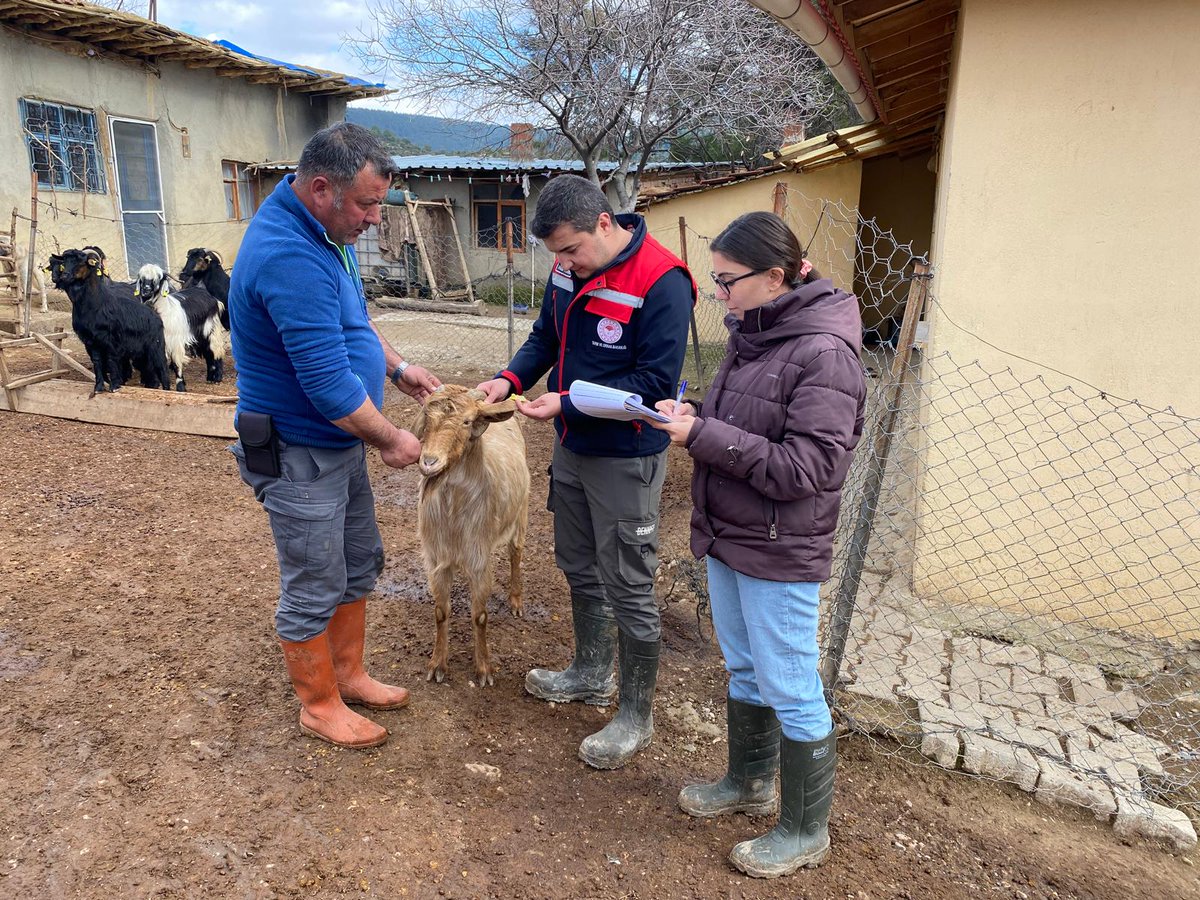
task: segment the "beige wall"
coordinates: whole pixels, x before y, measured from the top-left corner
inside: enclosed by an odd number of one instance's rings
[[[921,596],[1171,638],[1200,637],[1200,523],[1197,512],[1200,425],[1171,415],[1157,417],[1115,398],[1137,398],[1148,405],[1200,416],[1200,387],[1192,351],[1200,318],[1194,262],[1200,211],[1200,172],[1194,150],[1200,131],[1200,70],[1193,44],[1200,27],[1200,5],[1180,0],[1131,7],[1117,0],[1049,4],[1035,0],[964,0],[939,165],[933,258],[936,274],[926,375],[933,385],[925,429],[926,452],[915,585]]]
[[[723,324],[724,306],[716,301],[709,275],[711,264],[707,246],[735,217],[750,211],[773,211],[775,185],[783,181],[788,189],[784,216],[806,247],[814,266],[838,285],[848,287],[853,283],[856,211],[859,201],[861,163],[850,162],[804,174],[790,172],[766,176],[652,203],[644,212],[649,232],[673,252],[680,252],[679,218],[684,216],[687,226],[687,260],[699,286],[702,300],[696,311],[701,341],[723,343],[728,334]]]
[[[8,211],[14,206],[27,215],[30,191],[28,156],[18,116],[18,97],[39,99],[95,110],[108,170],[106,195],[41,191],[41,200],[57,205],[58,213],[42,206],[37,256],[42,260],[53,250],[96,243],[107,251],[116,273],[124,275],[122,230],[117,220],[115,189],[106,117],[126,117],[155,123],[168,229],[167,238],[171,269],[179,268],[189,247],[203,245],[222,250],[231,263],[245,226],[227,222],[221,172],[222,159],[249,162],[295,158],[311,133],[344,116],[344,101],[296,93],[286,94],[276,88],[168,63],[161,66],[161,77],[139,66],[66,54],[0,31],[0,101],[5,111],[0,117],[0,157],[11,163],[0,170],[0,205],[7,227]],[[184,157],[182,129],[187,128],[191,157]]]
[[[1200,27],[1200,4],[1179,0],[1140,5],[1135,16],[1122,0],[1046,3],[1036,0],[966,0],[959,24],[959,46],[941,161],[935,260],[941,306],[960,326],[999,346],[1120,395],[1200,416],[1200,386],[1191,357],[1200,319],[1195,270],[1196,225],[1200,223],[1200,169],[1195,160],[1200,120],[1189,112],[1200,107],[1200,66],[1193,44]],[[1007,365],[1009,361],[935,315],[934,347]]]

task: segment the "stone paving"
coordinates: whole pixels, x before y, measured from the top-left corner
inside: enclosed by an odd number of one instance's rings
[[[1186,814],[1148,799],[1161,793],[1165,772],[1161,762],[1171,751],[1167,745],[1130,728],[1145,704],[1132,689],[1111,690],[1099,666],[1081,664],[1037,648],[963,636],[915,623],[904,611],[882,604],[858,612],[845,652],[841,678],[859,723],[875,730],[911,733],[919,727],[920,752],[941,766],[1009,782],[1030,793],[1040,802],[1084,807],[1113,824],[1116,834],[1165,842],[1177,851],[1189,850],[1197,844],[1196,831]]]

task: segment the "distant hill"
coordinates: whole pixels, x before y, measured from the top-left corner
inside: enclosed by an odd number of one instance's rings
[[[347,107],[346,120],[368,128],[376,127],[389,132],[420,147],[428,147],[430,152],[440,154],[472,154],[506,150],[509,142],[509,127],[505,125],[449,119],[366,108]]]

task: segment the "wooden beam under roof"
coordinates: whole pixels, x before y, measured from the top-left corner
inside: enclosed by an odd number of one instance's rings
[[[944,55],[936,55],[918,61],[907,66],[902,66],[888,71],[886,75],[878,79],[877,86],[879,90],[884,90],[907,79],[930,72],[938,72],[947,78],[949,71],[949,59]]]
[[[161,40],[151,41],[134,38],[129,39],[109,40],[102,42],[103,46],[114,48],[123,52],[128,52],[132,50],[148,51],[152,55],[158,55],[154,51],[158,48],[170,46],[174,43],[168,40]]]
[[[854,28],[856,44],[863,48],[911,31],[930,31],[939,27],[938,21],[948,16],[957,16],[961,0],[926,0],[918,5]]]
[[[946,94],[942,93],[935,97],[922,99],[917,101],[909,101],[898,105],[889,111],[896,121],[902,121],[908,118],[918,116],[928,112],[941,111],[945,106]]]
[[[895,93],[891,98],[890,108],[894,108],[899,105],[923,100],[932,97],[945,95],[948,85],[940,80],[935,80],[924,85],[905,91]]]
[[[948,82],[948,73],[944,70],[944,66],[928,67],[923,71],[915,73],[906,78],[891,83],[880,91],[883,97],[890,97],[926,87],[931,84],[942,84]]]
[[[852,27],[857,28],[862,24],[883,16],[894,14],[909,7],[920,4],[923,0],[842,0],[838,5],[844,19]]]
[[[872,61],[881,60],[933,42],[948,36],[953,36],[957,19],[957,11],[939,17],[920,29],[910,29],[883,39],[877,40],[863,50]]]
[[[929,40],[886,55],[875,52],[875,48],[868,54],[875,77],[883,77],[895,69],[934,57],[942,57],[948,54],[953,44],[954,38],[953,33],[938,36]]]

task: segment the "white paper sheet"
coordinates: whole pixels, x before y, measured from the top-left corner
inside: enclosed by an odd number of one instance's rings
[[[670,422],[670,418],[644,405],[640,395],[577,379],[569,388],[570,400],[577,410],[594,417],[630,421],[637,419],[646,419],[662,422]]]

